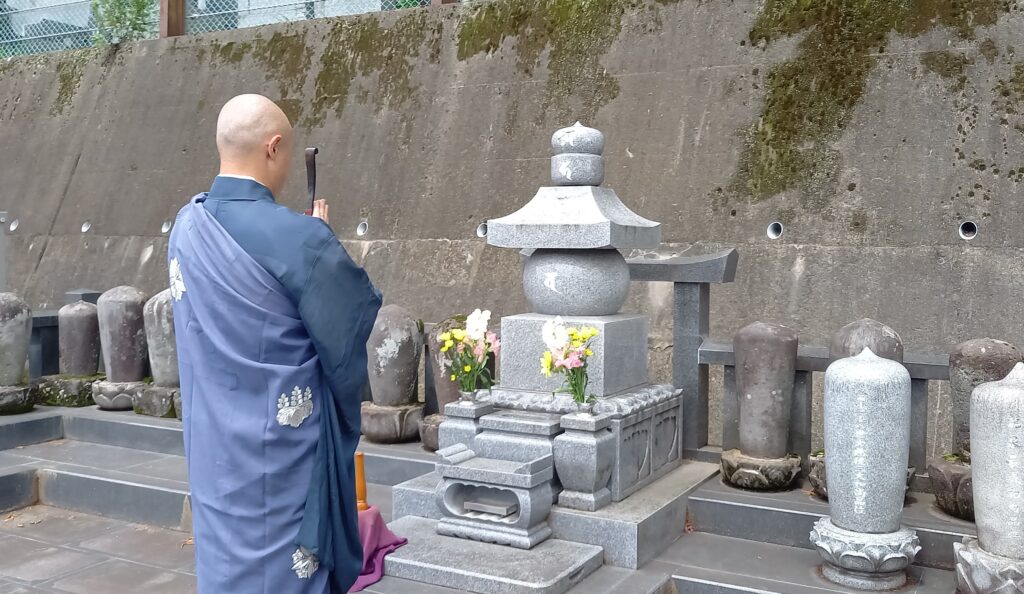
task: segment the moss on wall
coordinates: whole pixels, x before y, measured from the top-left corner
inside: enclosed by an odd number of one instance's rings
[[[922,65],[930,72],[950,81],[950,90],[954,92],[960,92],[965,89],[967,81],[966,68],[974,62],[964,54],[947,51],[935,51],[922,54],[920,60]]]
[[[749,34],[750,41],[763,47],[780,38],[804,33],[794,57],[773,67],[767,75],[765,103],[758,121],[746,131],[746,141],[738,169],[730,188],[734,193],[759,201],[794,188],[802,188],[805,194],[810,193],[809,182],[821,179],[829,145],[839,137],[864,94],[868,75],[877,63],[877,54],[885,51],[890,33],[916,37],[936,27],[948,27],[961,38],[974,39],[978,27],[994,24],[1011,6],[1006,0],[766,0]],[[924,66],[937,69],[944,76],[954,72],[958,85],[966,64],[953,56],[933,55]]]
[[[65,108],[72,102],[80,85],[86,64],[96,55],[96,51],[90,48],[62,53],[57,59],[56,72],[58,85],[56,97],[50,111],[51,115],[59,115],[63,113]],[[51,59],[47,56],[38,59],[42,60]]]
[[[1024,63],[1016,63],[1014,67],[1012,75],[1006,79],[999,80],[993,89],[996,97],[994,101],[994,106],[1005,114],[1014,115],[1019,115],[1024,114]]]
[[[658,5],[678,3],[682,0],[501,0],[470,5],[458,32],[458,59],[465,60],[481,54],[493,54],[511,39],[515,51],[518,69],[527,76],[533,76],[546,53],[547,74],[543,111],[565,122],[575,119],[592,121],[598,110],[618,96],[619,82],[601,65],[601,60],[621,31],[623,19],[627,12],[637,12],[646,23],[648,32],[660,28]]]

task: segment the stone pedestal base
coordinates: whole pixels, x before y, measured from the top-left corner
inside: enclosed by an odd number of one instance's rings
[[[738,448],[721,453],[721,468],[723,480],[730,485],[745,489],[764,491],[774,491],[788,489],[801,471],[801,458],[796,455],[775,459],[764,459],[744,455]]]
[[[136,413],[149,416],[168,418],[175,418],[175,399],[180,393],[180,388],[174,388],[149,385],[133,395],[133,408]]]
[[[974,506],[971,468],[963,464],[939,460],[932,460],[928,466],[929,481],[936,500],[936,505],[944,512],[955,517],[974,522]]]
[[[96,382],[92,385],[92,391],[93,399],[100,409],[117,411],[132,410],[134,406],[134,399],[137,393],[148,386],[142,382],[112,382],[104,380]]]
[[[822,574],[829,580],[840,585],[860,590],[881,591],[899,588],[907,582],[905,571],[921,548],[916,533],[912,530],[904,528],[892,533],[874,534],[855,532],[838,527],[832,523],[831,518],[826,517],[817,521],[810,535],[810,542],[823,558]]]
[[[421,419],[418,423],[418,427],[420,440],[424,449],[432,452],[439,449],[439,431],[441,423],[447,419],[444,414],[434,414]]]
[[[475,438],[482,430],[479,423],[480,418],[497,410],[494,405],[480,402],[460,401],[454,403],[450,403],[445,406],[445,418],[439,428],[438,443],[438,449],[444,449],[458,444],[462,444],[473,448]]]
[[[558,497],[558,505],[567,508],[592,512],[604,507],[613,501],[610,486],[615,454],[615,438],[610,429],[610,415],[572,414],[561,417],[560,424],[564,432],[556,437],[553,444],[554,465],[563,489]]]
[[[419,404],[392,407],[388,406],[380,406],[370,402],[362,402],[361,432],[368,440],[379,443],[396,443],[412,441],[418,437],[418,422],[422,417],[424,406]]]
[[[32,387],[34,403],[41,405],[50,406],[79,407],[90,406],[94,404],[92,390],[92,384],[99,379],[94,377],[84,378],[79,378],[59,376],[47,376],[39,379],[38,384]]]
[[[827,479],[826,475],[825,458],[823,454],[808,456],[809,466],[808,479],[811,485],[813,493],[817,496],[828,501]],[[910,484],[916,471],[916,467],[909,467],[907,470],[907,485],[905,493],[909,492]]]
[[[972,537],[965,537],[962,543],[954,543],[954,551],[956,558],[956,565],[958,594],[1013,594],[1024,592],[1024,560],[1007,558],[986,552],[981,548],[977,539]]]
[[[0,386],[0,415],[18,414],[31,411],[34,407],[34,403],[28,386]]]

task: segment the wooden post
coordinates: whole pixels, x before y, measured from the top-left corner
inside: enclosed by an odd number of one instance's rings
[[[160,38],[180,36],[186,33],[185,13],[185,6],[186,0],[160,0]]]
[[[364,511],[370,508],[367,502],[367,491],[364,468],[364,454],[358,451],[355,455],[355,469],[356,487],[357,507],[358,511]]]

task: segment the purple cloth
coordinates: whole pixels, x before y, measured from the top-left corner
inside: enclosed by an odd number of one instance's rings
[[[363,547],[363,566],[360,575],[349,592],[360,592],[365,588],[377,582],[383,577],[384,563],[384,557],[403,545],[407,543],[407,539],[397,536],[389,530],[377,507],[371,506],[367,510],[359,512],[358,518],[360,539]]]

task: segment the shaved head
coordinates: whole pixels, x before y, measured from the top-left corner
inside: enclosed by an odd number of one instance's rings
[[[269,188],[277,196],[282,189],[289,170],[292,128],[286,115],[274,102],[263,96],[255,94],[244,94],[232,98],[222,107],[217,121],[216,142],[221,161],[221,174],[241,175],[252,177]]]
[[[245,159],[263,150],[263,146],[275,135],[289,136],[291,131],[291,126],[285,113],[270,99],[257,94],[246,94],[234,97],[223,106],[218,117],[216,139],[218,150],[222,159],[235,160]]]

